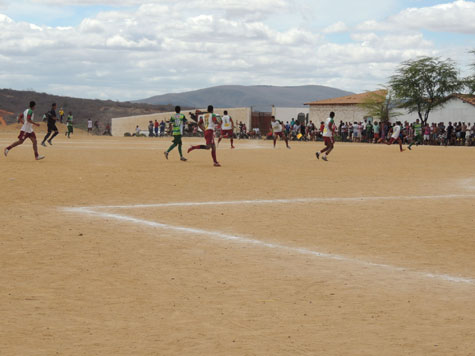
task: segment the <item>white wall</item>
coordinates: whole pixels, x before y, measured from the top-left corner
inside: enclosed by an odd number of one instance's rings
[[[347,105],[337,104],[331,105],[310,105],[309,120],[315,123],[319,123],[323,121],[329,117],[330,112],[335,112],[335,122],[339,123],[340,121],[347,122],[358,122],[363,121],[366,116],[368,116],[366,110],[360,106],[351,104]]]
[[[438,123],[443,122],[446,126],[450,120],[454,124],[454,122],[464,122],[473,124],[475,121],[475,106],[467,103],[458,98],[452,98],[441,108],[436,109],[429,114],[428,123]],[[397,112],[404,113],[402,115],[391,118],[390,122],[400,121],[402,122],[407,121],[411,123],[420,118],[417,113],[408,114],[406,110],[398,109]]]
[[[137,125],[143,130],[148,130],[148,125],[150,120],[152,121],[156,120],[159,122],[163,120],[168,121],[175,112],[167,112],[165,113],[159,113],[146,115],[142,115],[118,118],[111,119],[111,131],[113,136],[123,136],[125,132],[134,133]],[[229,115],[233,118],[235,125],[240,121],[246,124],[247,127],[250,127],[251,119],[251,108],[247,107],[243,108],[231,108],[229,109],[215,108],[214,112],[219,115],[223,115],[223,111],[227,110]],[[181,110],[188,120],[190,119],[189,112],[195,112],[195,110]],[[206,111],[206,109],[201,109],[201,111]]]

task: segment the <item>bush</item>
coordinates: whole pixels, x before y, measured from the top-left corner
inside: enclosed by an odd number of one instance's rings
[[[131,133],[127,132],[125,134],[124,132],[124,137],[131,137],[132,136]]]

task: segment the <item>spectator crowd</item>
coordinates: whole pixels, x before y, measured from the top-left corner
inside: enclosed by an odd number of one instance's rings
[[[475,124],[460,122],[438,123],[422,124],[418,118],[415,123],[404,122],[401,128],[403,144],[409,144],[414,143],[426,145],[467,146],[475,145]],[[394,124],[386,121],[380,122],[366,119],[358,122],[346,122],[340,121],[335,127],[335,141],[346,142],[378,143],[387,140],[391,134]],[[288,139],[292,141],[322,141],[324,126],[324,121],[316,124],[311,121],[302,122],[294,119],[283,123]],[[262,139],[262,134],[258,128],[248,129],[244,122],[236,122],[234,130],[234,138],[245,139]],[[160,123],[156,120],[148,123],[148,137],[163,137],[171,134],[170,125],[162,119]],[[195,121],[188,120],[182,136],[193,137],[199,137],[203,136]],[[138,125],[133,136],[144,134]],[[266,138],[271,139],[273,135],[271,130],[266,134]],[[220,130],[218,129],[215,136],[220,137]]]

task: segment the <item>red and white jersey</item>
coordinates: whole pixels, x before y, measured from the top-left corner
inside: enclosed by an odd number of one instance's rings
[[[322,136],[325,137],[333,137],[333,127],[334,123],[332,118],[328,118],[325,120],[323,134]]]
[[[34,118],[34,114],[32,110],[30,109],[26,109],[23,114],[23,119],[24,123],[21,129],[21,131],[25,132],[26,133],[32,133],[33,131],[33,124],[30,122],[28,122],[28,115],[31,114],[31,120],[32,122]]]
[[[232,120],[232,118],[228,115],[226,115],[222,117],[221,129],[222,128],[224,130],[231,130],[233,125]]]
[[[210,130],[215,131],[218,125],[217,119],[215,114],[211,113],[207,113],[199,116],[199,123],[201,123],[204,125],[205,129],[206,130]]]
[[[395,139],[399,138],[401,130],[401,127],[399,125],[395,125],[393,128],[393,133],[391,137]]]
[[[272,129],[274,133],[281,132],[282,132],[282,125],[279,121],[275,120],[277,121],[271,121],[271,123]]]

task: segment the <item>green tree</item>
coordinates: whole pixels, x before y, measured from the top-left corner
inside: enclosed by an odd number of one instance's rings
[[[465,84],[471,94],[475,93],[475,62],[474,61],[471,65],[472,68],[474,72],[472,75],[465,79]],[[475,55],[475,50],[473,50],[469,52],[473,54]]]
[[[381,122],[388,121],[392,117],[399,116],[401,114],[393,110],[395,105],[393,95],[389,89],[385,87],[384,89],[379,90],[367,93],[360,106],[366,110],[371,117],[378,118]]]
[[[407,61],[402,63],[397,70],[395,75],[392,76],[389,83],[400,103],[399,107],[407,109],[410,113],[417,112],[422,123],[426,123],[430,113],[435,108],[444,105],[451,95],[461,90],[464,86],[464,81],[459,78],[459,73],[451,59],[443,60],[437,57],[422,57],[417,59]]]

